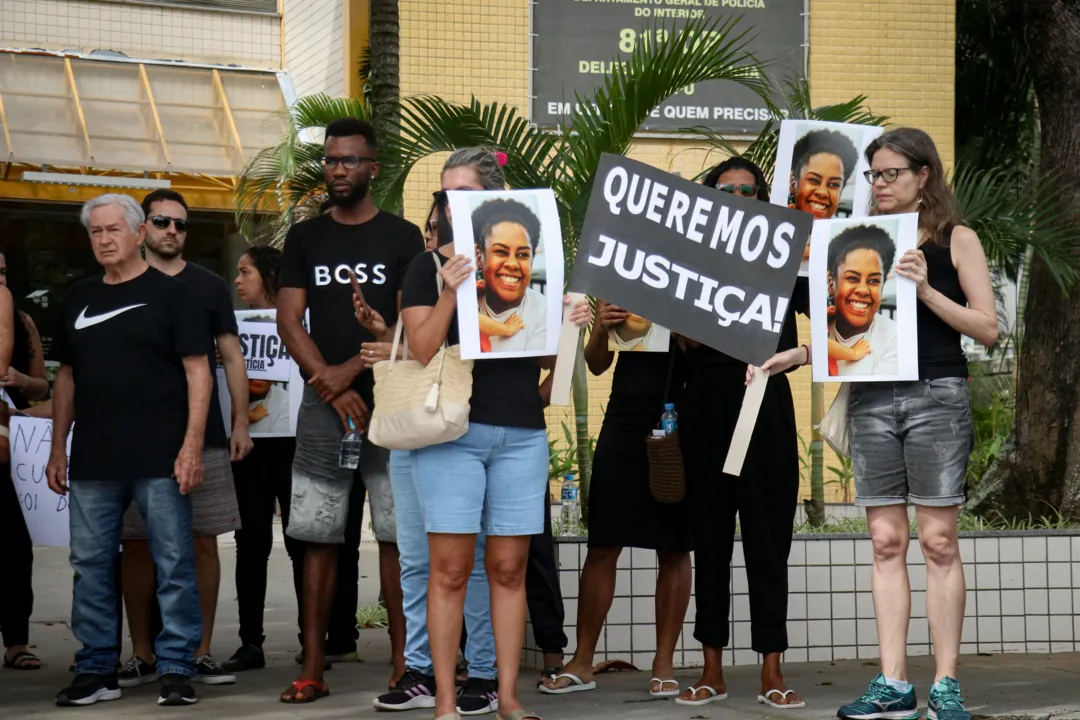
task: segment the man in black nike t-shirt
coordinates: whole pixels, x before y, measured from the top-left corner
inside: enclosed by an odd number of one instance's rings
[[[211,388],[208,356],[211,351],[202,315],[186,285],[148,266],[139,251],[145,236],[143,210],[128,195],[106,194],[87,202],[80,213],[96,258],[106,275],[77,282],[64,296],[53,350],[61,364],[54,384],[52,449],[46,472],[50,489],[62,495],[69,492],[71,566],[75,572],[71,628],[83,647],[76,654],[77,673],[73,684],[57,695],[58,705],[79,706],[121,697],[116,671],[119,658],[115,571],[124,511],[133,500],[147,521],[150,548],[155,563],[164,628],[154,644],[161,684],[160,705],[187,705],[197,701],[190,680],[202,630],[193,547],[191,494],[203,480],[202,455]],[[76,417],[68,466],[66,438]]]

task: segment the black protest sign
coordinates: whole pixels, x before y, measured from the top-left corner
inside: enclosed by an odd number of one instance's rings
[[[740,360],[759,366],[774,353],[813,221],[809,214],[730,194],[671,175],[646,164],[606,153],[600,160],[568,289],[603,299]]]

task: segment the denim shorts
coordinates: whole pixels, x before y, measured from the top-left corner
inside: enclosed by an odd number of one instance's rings
[[[943,507],[963,505],[965,497],[964,484],[969,459],[974,443],[974,432],[967,378],[944,378],[902,383],[852,383],[848,409],[848,420],[857,505],[865,507],[908,504]]]
[[[548,487],[549,447],[545,430],[506,427],[471,423],[468,430],[459,440],[425,447],[413,453],[414,471],[424,516],[425,528],[428,533],[475,534],[482,530],[489,536],[519,536],[541,534],[544,530],[544,495]]]
[[[392,490],[389,477],[389,451],[371,444],[365,436],[358,469],[354,470],[339,467],[340,446],[345,432],[336,410],[328,403],[323,402],[313,387],[306,386],[298,413],[296,443],[293,462],[290,516],[286,534],[300,541],[324,544],[343,544],[348,519],[349,497],[354,481],[361,481],[367,490],[376,540],[383,542],[397,542]]]

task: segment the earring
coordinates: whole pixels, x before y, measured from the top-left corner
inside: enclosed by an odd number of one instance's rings
[[[920,193],[917,200],[917,206],[921,206],[923,203],[923,196],[921,192]]]

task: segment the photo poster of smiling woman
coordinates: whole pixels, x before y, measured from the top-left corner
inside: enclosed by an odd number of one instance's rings
[[[770,195],[771,203],[807,212],[817,220],[824,220],[866,217],[869,211],[872,188],[862,175],[869,167],[864,157],[864,151],[871,141],[883,133],[884,128],[864,125],[802,120],[785,120],[781,122],[776,165]],[[810,274],[807,253],[800,271],[801,277]]]
[[[562,300],[564,285],[564,269],[561,228],[554,193],[549,189],[504,191],[453,191],[447,193],[453,223],[455,252],[474,259],[476,271],[475,283],[465,283],[458,290],[458,326],[463,358],[476,360],[556,355],[562,321]]]
[[[608,350],[613,351],[656,352],[668,352],[670,343],[670,334],[669,330],[639,315],[632,313],[628,313],[628,317],[618,325],[612,328],[608,336]]]
[[[814,221],[811,239],[810,292],[813,380],[817,382],[918,381],[918,353],[915,284],[895,273],[896,264],[904,253],[918,246],[918,214],[912,213],[856,219]]]

